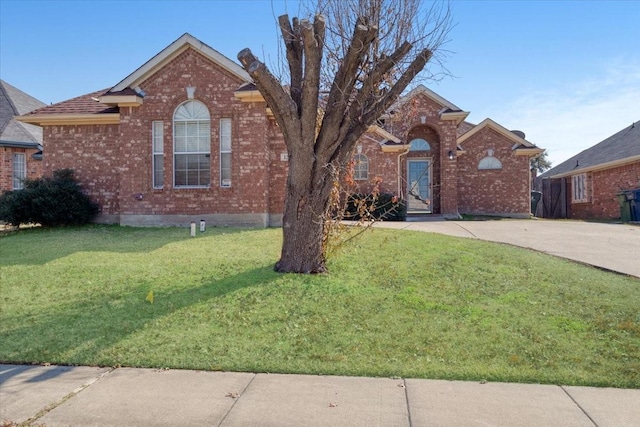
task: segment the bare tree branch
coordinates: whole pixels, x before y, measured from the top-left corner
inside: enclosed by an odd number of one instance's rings
[[[316,16],[313,26],[308,20],[303,20],[301,24],[305,63],[305,68],[302,97],[302,106],[300,104],[302,133],[305,140],[311,140],[315,137],[316,127],[316,117],[318,113],[318,103],[320,76],[322,61],[322,46],[324,42],[325,24],[324,16]]]
[[[239,52],[238,58],[245,69],[254,80],[256,86],[263,96],[270,107],[278,111],[274,115],[282,130],[285,140],[300,140],[300,127],[296,126],[297,114],[297,106],[279,82],[271,73],[264,64],[257,59],[252,53],[250,49],[246,48]]]
[[[299,41],[300,37],[300,28],[298,18],[293,18],[293,27],[290,22],[288,15],[281,15],[278,20],[286,52],[287,63],[289,64],[290,80],[290,90],[291,96],[296,105],[300,106],[301,92],[303,77],[303,72],[302,47]]]

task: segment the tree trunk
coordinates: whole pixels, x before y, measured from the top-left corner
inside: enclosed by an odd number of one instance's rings
[[[283,221],[283,242],[280,260],[275,264],[275,270],[279,272],[316,273],[322,273],[326,271],[325,258],[323,248],[323,222],[321,216],[317,215],[308,207],[311,201],[309,196],[297,200],[297,203],[287,200]]]
[[[304,180],[305,185],[301,185],[300,181],[295,181],[294,174],[290,173],[287,186],[287,193],[283,218],[283,242],[280,259],[275,266],[275,271],[281,272],[310,273],[323,273],[327,271],[325,253],[323,245],[325,215],[329,202],[331,186],[322,181],[319,185],[312,185],[313,179]]]

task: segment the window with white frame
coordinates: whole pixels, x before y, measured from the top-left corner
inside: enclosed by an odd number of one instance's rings
[[[232,146],[231,142],[232,138],[232,122],[230,118],[221,118],[220,123],[220,187],[231,187],[231,160]]]
[[[152,182],[153,188],[162,188],[164,180],[164,167],[163,163],[164,159],[163,140],[163,121],[154,121],[152,124]]]
[[[354,180],[367,180],[368,178],[369,165],[367,156],[363,154],[359,153],[354,156]]]
[[[421,138],[415,138],[417,139],[413,139],[410,143],[410,151],[430,151],[430,144],[425,140]]]
[[[478,170],[495,170],[502,169],[502,165],[501,161],[494,156],[494,149],[491,148],[487,150],[487,156],[481,159],[478,164]]]
[[[208,187],[210,183],[210,115],[208,109],[203,103],[194,100],[185,102],[176,109],[173,119],[174,145],[174,187]]]
[[[588,202],[587,187],[587,174],[580,174],[572,176],[572,202],[575,203]]]
[[[24,189],[24,181],[26,178],[26,157],[24,153],[13,153],[13,161],[12,184],[12,188],[15,190]]]

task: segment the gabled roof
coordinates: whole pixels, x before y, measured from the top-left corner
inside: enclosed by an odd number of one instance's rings
[[[421,84],[416,87],[410,91],[406,94],[400,97],[389,109],[391,111],[399,109],[403,105],[410,100],[416,96],[422,94],[426,96],[444,108],[453,111],[463,111],[454,104],[439,95]]]
[[[177,56],[189,47],[197,51],[237,77],[246,82],[253,81],[246,71],[238,64],[196,38],[186,32],[180,37],[112,88],[107,93],[119,92],[129,88],[135,88],[160,68]]]
[[[458,138],[458,144],[463,146],[465,141],[466,141],[481,131],[486,128],[493,130],[514,142],[514,146],[513,149],[536,149],[541,151],[539,152],[545,151],[538,148],[533,144],[520,136],[516,131],[510,131],[494,121],[488,118],[487,118],[480,123]]]
[[[423,95],[430,99],[441,107],[439,114],[441,120],[448,120],[455,121],[457,125],[462,122],[470,113],[462,110],[454,104],[422,85],[419,85],[413,89],[403,96],[402,96],[387,110],[387,114],[393,114],[409,101],[419,95]]]
[[[48,106],[42,107],[16,119],[22,122],[40,125],[68,124],[72,123],[77,124],[101,123],[105,124],[114,123],[119,123],[119,108],[99,103],[99,97],[107,91],[107,88],[99,91],[94,92],[77,97]]]
[[[557,178],[582,173],[589,171],[614,167],[627,163],[640,160],[640,120],[636,122],[604,140],[574,156],[562,163],[540,175],[541,178]]]
[[[28,147],[37,147],[41,145],[42,141],[42,129],[38,127],[15,120],[15,117],[27,113],[32,110],[46,105],[46,104],[10,85],[0,79],[0,145],[5,146]]]

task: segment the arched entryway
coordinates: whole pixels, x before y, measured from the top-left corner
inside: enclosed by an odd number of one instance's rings
[[[439,159],[440,145],[440,139],[438,133],[432,128],[426,125],[421,125],[410,130],[407,135],[409,147],[403,169],[403,178],[407,203],[407,214],[419,214],[440,213],[440,163]]]

